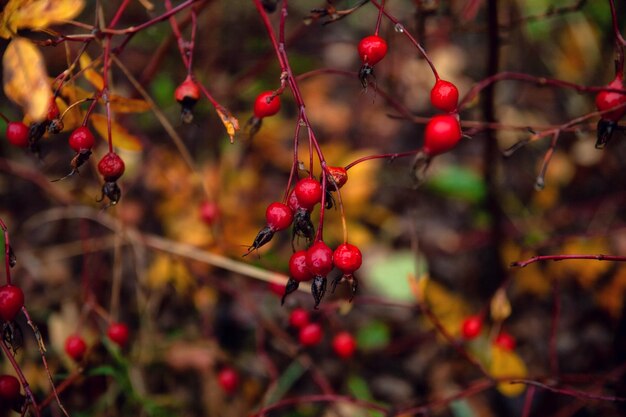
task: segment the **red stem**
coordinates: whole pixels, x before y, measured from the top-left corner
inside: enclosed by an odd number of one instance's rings
[[[550,260],[554,261],[571,260],[594,260],[603,261],[626,262],[626,257],[622,256],[605,255],[601,254],[597,255],[581,254],[573,254],[569,255],[555,255],[537,256],[521,261],[517,261],[510,264],[511,267],[525,267],[530,264],[540,261]]]
[[[385,0],[382,0],[381,5],[381,6],[379,9],[375,30],[375,35],[377,36],[379,35],[379,31],[382,19],[382,16],[385,4]]]
[[[615,7],[614,0],[609,0],[611,11],[612,19],[612,23],[615,40],[615,67],[616,77],[623,79],[624,73],[624,47],[626,47],[626,41],[623,37],[620,31],[617,19],[617,13]]]
[[[5,259],[6,281],[6,285],[11,285],[10,256],[10,245],[9,238],[8,229],[2,219],[0,219],[0,227],[4,233],[5,247]]]
[[[4,353],[14,369],[21,384],[32,406],[32,409],[36,417],[41,417],[40,410],[34,395],[19,365],[12,354],[9,349],[3,341],[1,341],[0,346]]]

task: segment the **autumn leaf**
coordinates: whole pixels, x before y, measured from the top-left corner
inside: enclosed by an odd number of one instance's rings
[[[125,128],[114,121],[111,121],[112,136],[113,144],[116,147],[131,151],[139,151],[143,149],[140,139],[135,136],[126,130]],[[101,137],[107,139],[108,137],[107,119],[105,115],[97,114],[92,114],[89,119],[95,129]]]
[[[184,263],[166,254],[157,254],[154,260],[150,266],[147,273],[148,280],[148,284],[152,289],[165,288],[168,284],[172,284],[177,291],[182,292],[186,292],[195,284],[195,280]]]
[[[528,371],[526,365],[517,353],[500,347],[496,345],[491,345],[491,361],[488,368],[491,375],[495,378],[517,378],[521,379],[526,378]],[[517,396],[524,392],[526,386],[522,384],[513,384],[506,382],[502,382],[497,385],[497,389],[504,395],[511,397]]]
[[[147,111],[151,109],[151,105],[144,100],[140,99],[133,99],[120,96],[112,93],[109,97],[110,100],[111,110],[118,113],[138,113]]]
[[[223,123],[230,138],[230,142],[233,143],[235,134],[239,129],[239,123],[237,119],[226,109],[220,106],[221,107],[216,107],[216,111]]]
[[[45,118],[52,95],[50,87],[47,81],[47,75],[44,60],[39,50],[29,41],[23,38],[15,38],[9,44],[3,56],[3,73],[4,91],[7,97],[22,107],[27,117],[34,121],[39,121]]]
[[[491,310],[491,316],[494,321],[502,321],[509,317],[511,313],[512,308],[509,300],[504,289],[500,288],[494,295],[491,301],[490,312]]]
[[[103,89],[104,85],[104,81],[102,75],[93,69],[94,64],[90,57],[84,52],[79,59],[80,66],[84,76],[86,80],[90,83],[99,91]]]
[[[73,18],[80,14],[84,6],[84,0],[9,0],[0,16],[0,37],[9,38],[16,35],[17,31],[22,28],[39,29],[43,29],[53,24],[62,22]]]

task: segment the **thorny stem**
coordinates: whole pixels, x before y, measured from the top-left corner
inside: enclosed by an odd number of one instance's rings
[[[2,219],[0,219],[0,227],[2,230],[4,235],[5,253],[5,260],[6,282],[7,285],[11,285],[11,277],[10,254],[10,245],[8,229]]]
[[[619,28],[617,17],[617,13],[615,7],[614,0],[609,0],[610,8],[611,9],[612,23],[615,40],[615,67],[616,77],[623,79],[624,73],[624,49],[626,46],[626,41],[623,37]]]
[[[601,254],[596,255],[584,254],[567,254],[565,255],[549,255],[537,256],[521,261],[516,261],[511,263],[509,267],[518,267],[522,268],[536,262],[550,260],[554,261],[573,260],[592,260],[605,261],[622,262],[626,262],[626,257],[622,256],[605,255]]]

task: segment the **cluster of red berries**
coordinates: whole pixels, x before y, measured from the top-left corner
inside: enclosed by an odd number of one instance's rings
[[[88,347],[86,342],[83,337],[77,334],[72,334],[66,339],[64,348],[67,355],[77,362],[82,361],[87,351]],[[107,336],[110,340],[121,348],[125,347],[129,339],[130,335],[128,326],[126,324],[119,322],[114,322],[109,325],[107,329]]]
[[[175,99],[181,104],[181,121],[188,124],[193,121],[193,109],[200,97],[200,88],[196,81],[191,76],[187,76],[183,82],[176,88],[174,93]]]
[[[611,138],[614,132],[619,128],[617,123],[626,113],[626,93],[622,93],[606,91],[601,91],[596,96],[595,100],[598,111],[608,111],[601,116],[597,126],[597,139],[595,147],[599,149],[604,148]],[[625,90],[624,82],[622,74],[618,74],[614,80],[607,85],[608,88],[619,89]],[[622,107],[612,110],[614,108],[622,105]]]
[[[461,326],[461,335],[466,340],[472,340],[476,338],[481,334],[483,325],[483,318],[479,315],[472,315],[474,316],[469,316],[464,319]],[[494,340],[493,344],[505,350],[511,351],[515,349],[516,341],[514,337],[505,331],[501,331]]]
[[[263,91],[256,98],[253,107],[253,116],[248,120],[247,125],[248,136],[253,137],[260,129],[264,118],[272,116],[280,112],[281,104],[280,96],[276,92],[270,91]]]
[[[31,153],[40,154],[40,149],[39,142],[45,133],[47,131],[54,134],[61,132],[64,126],[60,116],[60,111],[56,102],[55,97],[52,97],[45,119],[40,122],[34,122],[29,126],[20,121],[16,121],[8,122],[6,130],[6,137],[8,142],[14,146],[22,148],[30,147]]]
[[[321,325],[315,322],[311,322],[309,313],[304,308],[295,308],[291,313],[289,317],[289,325],[299,330],[298,336],[301,346],[310,347],[315,346],[321,342],[323,338],[323,331]],[[332,341],[332,347],[337,356],[343,359],[347,359],[353,356],[357,346],[354,338],[348,331],[343,331],[336,334]]]
[[[341,275],[333,281],[333,291],[340,280],[346,280],[352,283],[352,294],[356,292],[357,282],[353,274],[362,265],[362,254],[357,246],[347,243],[340,244],[334,251],[321,239],[312,243],[315,233],[310,214],[316,205],[321,202],[324,192],[321,183],[310,177],[299,180],[290,195],[288,204],[277,202],[271,203],[266,210],[266,225],[257,235],[247,254],[269,242],[277,231],[285,230],[293,223],[292,245],[296,236],[301,236],[305,238],[310,246],[306,249],[294,251],[289,261],[289,275],[282,301],[284,303],[286,296],[296,290],[303,281],[313,281],[311,287],[316,309],[325,293],[327,281],[326,277],[335,267],[341,271]],[[336,167],[328,168],[328,184],[332,184],[325,192],[340,188],[347,180],[347,173],[344,168]]]

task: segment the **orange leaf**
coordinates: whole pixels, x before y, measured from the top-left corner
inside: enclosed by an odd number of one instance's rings
[[[15,35],[19,29],[25,28],[36,29],[43,29],[53,24],[58,23],[74,18],[81,12],[84,7],[84,0],[9,0],[0,16],[0,37],[9,38]]]
[[[104,81],[102,75],[93,69],[94,64],[89,56],[84,52],[80,57],[79,62],[85,78],[90,83],[99,91],[104,87]]]
[[[44,60],[39,50],[29,41],[23,38],[15,38],[9,44],[3,56],[3,73],[4,91],[8,98],[24,108],[24,112],[31,120],[39,121],[45,118],[52,95],[48,82]]]
[[[232,143],[234,142],[234,138],[235,132],[239,130],[239,123],[237,119],[226,109],[222,107],[216,107],[216,111],[225,127],[230,138],[230,142]]]
[[[144,100],[140,99],[133,99],[120,96],[112,93],[109,97],[112,111],[122,113],[145,112],[151,109],[151,105]]]
[[[139,151],[143,149],[143,146],[138,138],[130,133],[122,126],[114,121],[111,121],[112,136],[113,144],[116,147],[131,151]],[[105,115],[97,114],[92,114],[89,119],[93,126],[100,136],[106,139],[108,137],[107,124],[107,119]]]

